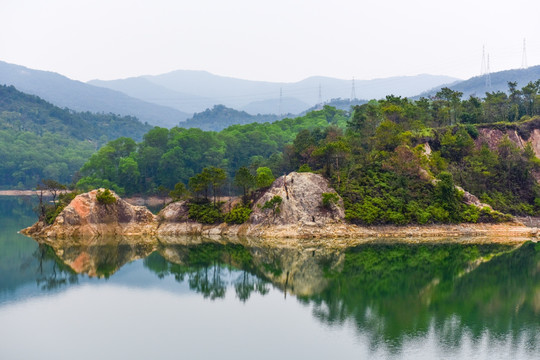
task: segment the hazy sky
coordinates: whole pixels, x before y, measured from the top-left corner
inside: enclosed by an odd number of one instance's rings
[[[33,68],[57,72],[77,80],[110,79],[149,74],[157,74],[179,69],[204,70],[221,75],[257,80],[280,81],[296,81],[312,75],[364,79],[425,73],[450,75],[463,79],[480,73],[483,44],[489,53],[491,71],[521,67],[523,38],[527,43],[528,66],[540,64],[540,0],[491,1],[461,0],[444,1],[428,0],[330,0],[326,1],[316,0],[147,0],[0,0],[0,60]]]

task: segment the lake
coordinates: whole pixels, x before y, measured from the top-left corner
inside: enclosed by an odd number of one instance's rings
[[[328,246],[272,246],[261,241],[255,246],[248,242],[194,238],[175,245],[143,243],[132,245],[123,240],[105,239],[82,245],[47,246],[17,233],[22,228],[30,225],[37,219],[31,208],[36,202],[32,198],[0,197],[0,359],[91,359],[100,358],[145,359],[149,358],[226,359],[534,359],[540,358],[540,245],[529,241],[522,244],[480,243],[473,240],[442,239],[436,242],[409,242],[369,241],[351,248],[339,249]]]

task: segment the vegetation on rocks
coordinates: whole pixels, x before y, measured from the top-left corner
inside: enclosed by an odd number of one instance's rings
[[[104,189],[103,191],[99,190],[97,191],[96,198],[99,204],[108,205],[116,203],[117,200],[113,194],[111,193],[109,189]]]
[[[174,128],[170,130],[155,128],[146,134],[140,145],[128,139],[118,139],[101,148],[81,169],[80,187],[112,185],[108,187],[127,193],[150,193],[178,186],[176,199],[185,198],[187,187],[195,199],[190,206],[191,218],[207,223],[216,223],[224,220],[218,204],[220,195],[243,195],[244,207],[249,207],[257,195],[274,181],[274,175],[294,171],[319,173],[325,176],[343,200],[347,221],[358,224],[419,224],[473,222],[495,222],[507,220],[505,213],[516,215],[540,215],[540,188],[536,179],[540,171],[540,161],[529,143],[540,126],[540,81],[518,89],[510,82],[508,93],[487,93],[485,99],[474,97],[463,99],[461,93],[444,87],[432,98],[409,99],[390,95],[383,99],[355,106],[350,113],[327,106],[302,117],[261,124],[235,125],[216,133],[192,129]],[[461,189],[465,189],[489,206],[467,203]],[[335,200],[331,194],[321,199],[322,206],[329,207]],[[265,205],[274,212],[280,209],[276,200]],[[497,138],[489,134],[497,130]]]

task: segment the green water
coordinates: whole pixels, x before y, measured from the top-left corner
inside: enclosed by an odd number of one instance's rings
[[[373,241],[348,249],[274,247],[264,243],[253,246],[221,240],[193,239],[194,245],[130,244],[112,239],[87,245],[50,247],[18,234],[17,230],[33,223],[32,201],[3,197],[0,203],[0,359],[124,358],[249,359],[255,358],[372,359],[540,359],[540,245],[530,242],[516,245],[486,244],[451,239],[417,244]]]

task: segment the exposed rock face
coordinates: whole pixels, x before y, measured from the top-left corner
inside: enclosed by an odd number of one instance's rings
[[[308,225],[321,226],[333,223],[341,223],[344,219],[344,212],[343,201],[323,176],[311,173],[301,173],[293,172],[288,175],[276,179],[272,185],[256,203],[253,208],[253,212],[250,218],[250,223],[254,225]],[[322,206],[322,193],[335,193],[339,200],[336,204],[332,204],[328,209]],[[275,196],[281,197],[282,201],[277,210],[267,209],[263,209],[264,204]]]
[[[328,235],[328,226],[332,225],[332,235],[341,236],[350,232],[349,228],[343,223],[344,217],[343,201],[329,185],[328,181],[320,175],[309,173],[298,173],[294,172],[276,179],[272,185],[253,206],[253,211],[248,222],[241,225],[229,225],[225,224],[213,225],[203,225],[188,219],[186,202],[171,203],[158,214],[159,224],[157,231],[158,236],[175,236],[188,234],[195,235],[250,236],[273,237],[308,237]],[[327,208],[322,206],[322,193],[335,193],[338,200]],[[275,196],[281,197],[282,201],[277,210],[269,209],[263,209],[264,204]],[[224,204],[225,209],[230,207],[240,199],[229,199],[231,206]]]
[[[121,235],[131,235],[154,234],[157,226],[157,222],[155,217],[149,210],[144,207],[131,205],[120,198],[115,193],[111,192],[116,199],[116,202],[112,204],[100,204],[96,198],[98,190],[92,191],[76,196],[66,208],[58,215],[53,224],[46,226],[42,223],[38,223],[31,227],[24,230],[23,233],[34,236],[43,237],[63,237]]]
[[[171,203],[161,210],[158,215],[158,220],[161,222],[166,222],[175,223],[184,221],[188,221],[188,207],[186,201],[179,201]]]
[[[513,129],[501,130],[494,128],[486,128],[479,128],[479,135],[475,142],[478,147],[484,144],[488,146],[491,151],[497,150],[498,146],[502,139],[506,136],[517,146],[521,149],[524,149],[528,142],[530,144],[536,156],[540,158],[540,129],[532,129],[529,138],[526,139],[519,135],[518,131]]]
[[[466,204],[475,206],[480,209],[487,208],[491,209],[489,210],[493,210],[491,206],[491,205],[481,202],[478,198],[478,197],[470,193],[462,188],[458,186],[456,186],[457,189],[463,192],[463,199]]]

